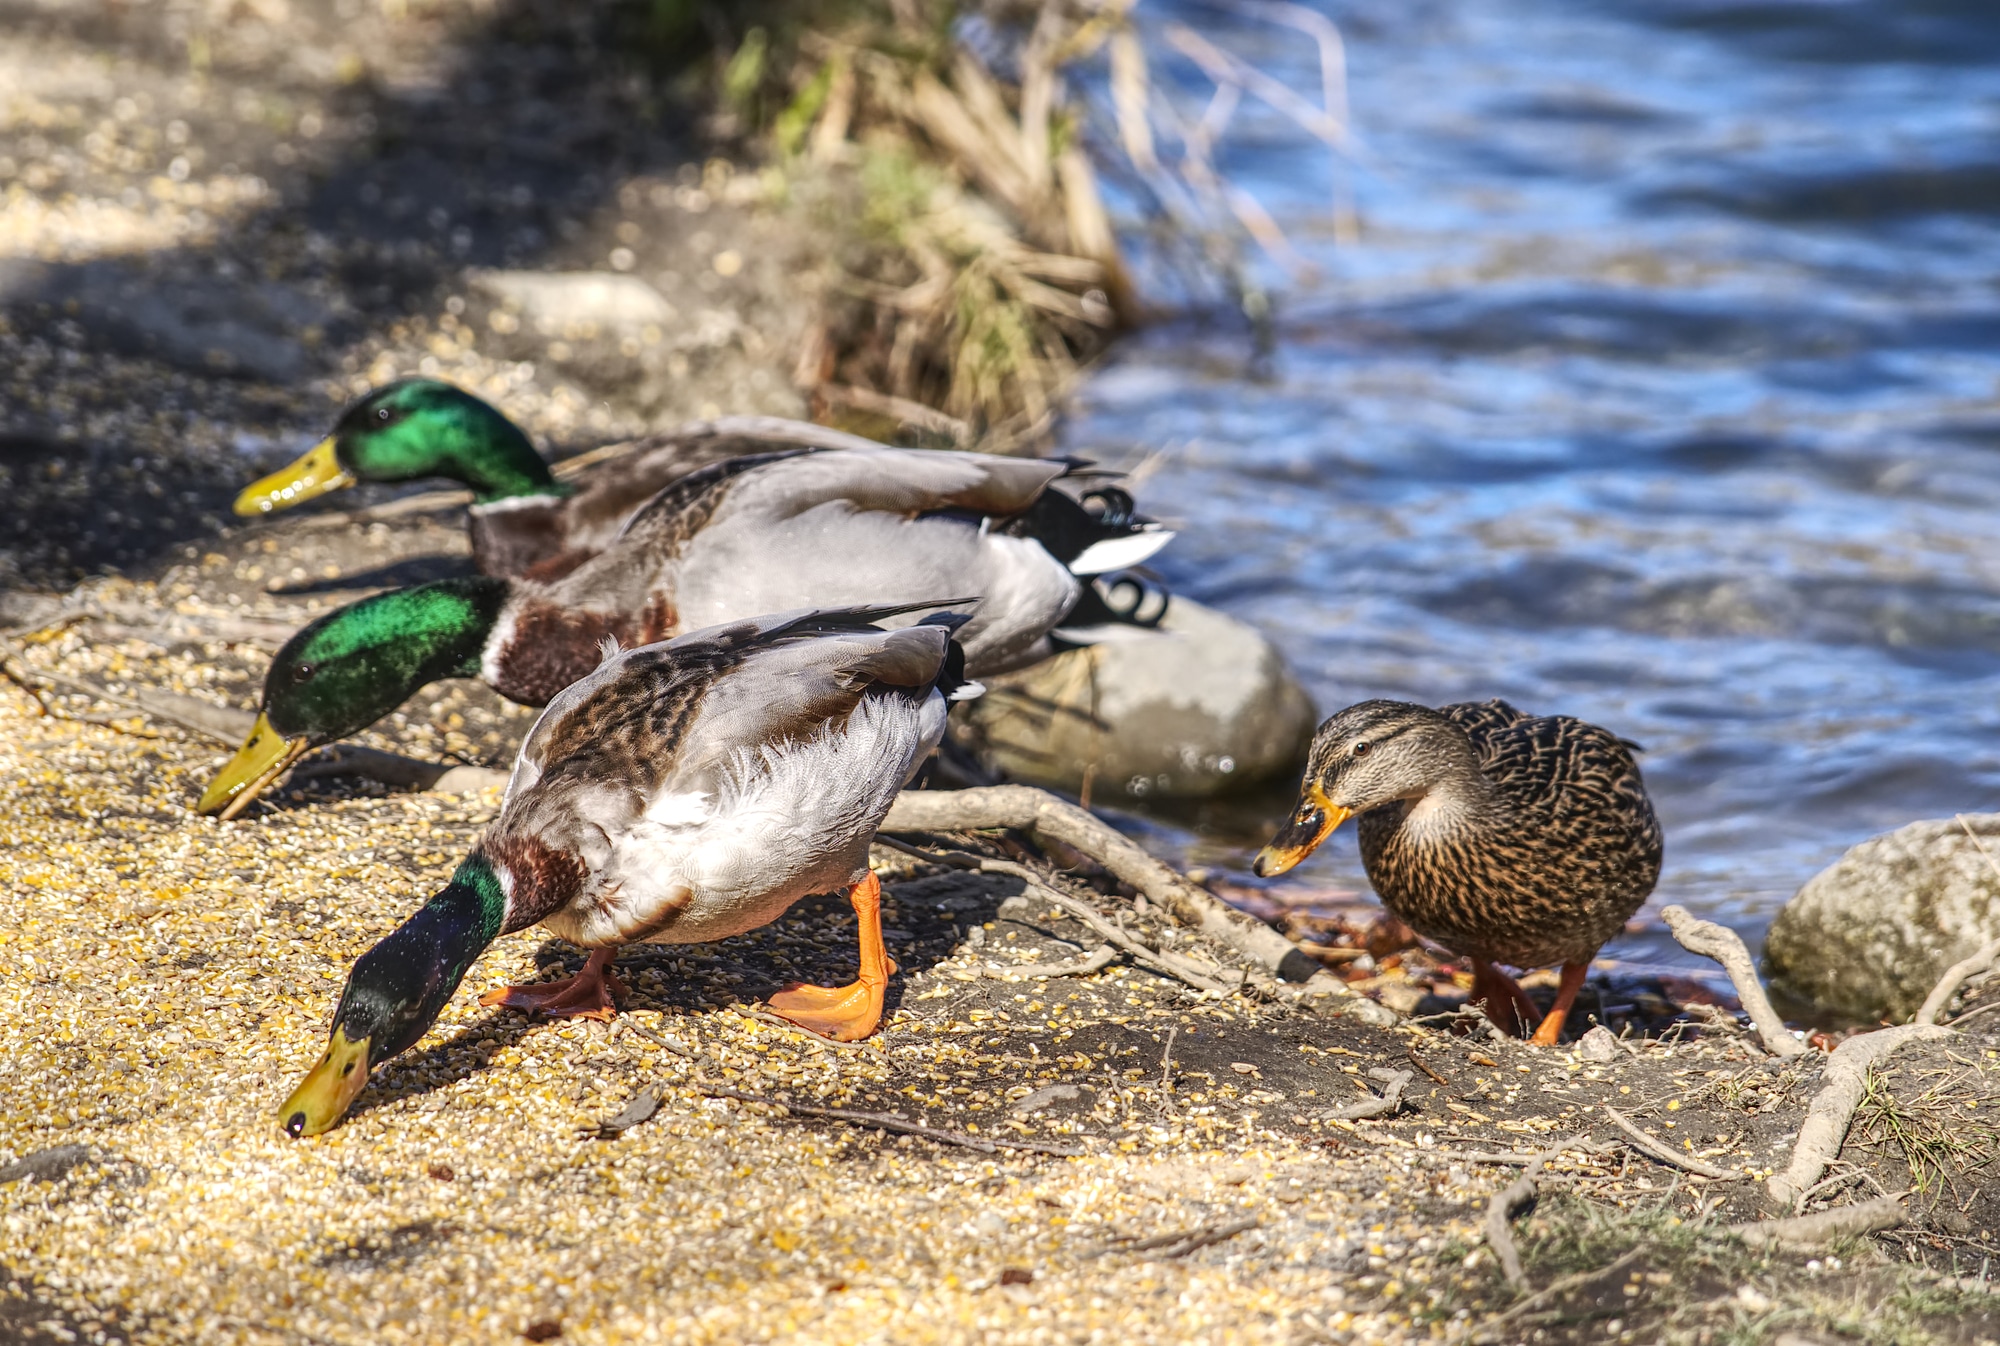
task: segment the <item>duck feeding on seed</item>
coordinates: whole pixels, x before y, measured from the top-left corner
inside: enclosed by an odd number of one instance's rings
[[[794,447],[867,447],[871,441],[826,427],[769,416],[724,416],[581,456],[576,481],[559,481],[522,429],[492,405],[462,388],[434,378],[406,378],[372,389],[344,410],[329,433],[296,461],[242,489],[233,505],[239,517],[262,517],[358,484],[437,479],[459,483],[473,494],[467,525],[477,570],[485,574],[556,579],[611,545],[627,521],[661,490],[694,470],[728,458]]]
[[[335,1126],[378,1064],[413,1046],[435,1022],[474,960],[499,935],[536,925],[592,951],[581,973],[561,980],[492,991],[480,1000],[553,1016],[613,1017],[617,984],[609,969],[620,948],[639,942],[697,945],[760,928],[808,895],[846,889],[859,924],[857,980],[842,987],[792,986],[769,999],[772,1011],[810,1031],[844,1042],[866,1038],[878,1025],[892,964],[882,943],[879,884],[867,866],[869,845],[892,802],[942,736],[949,702],[979,693],[963,676],[963,651],[951,637],[966,616],[936,612],[915,626],[883,631],[873,623],[908,613],[899,606],[786,613],[727,624],[612,656],[549,704],[523,745],[498,818],[439,893],[356,961],[342,993],[324,1055],[280,1109],[280,1125],[295,1137]]]
[[[1360,849],[1369,879],[1385,906],[1422,936],[1473,961],[1472,1000],[1508,1031],[1523,1033],[1539,1013],[1517,983],[1497,966],[1562,968],[1557,998],[1531,1037],[1537,1045],[1555,1045],[1594,955],[1645,902],[1657,882],[1664,850],[1661,831],[1633,756],[1638,746],[1595,725],[1567,716],[1530,716],[1499,700],[1431,707],[1374,699],[1350,707],[1325,720],[1314,736],[1297,806],[1253,867],[1260,876],[1280,875],[1297,864],[1349,817],[1357,817]]]
[[[510,701],[540,706],[595,667],[604,638],[635,647],[713,624],[803,606],[910,603],[940,593],[967,596],[970,617],[959,635],[973,676],[1022,668],[1054,651],[1058,639],[1082,644],[1101,637],[1120,620],[1087,577],[1140,563],[1174,535],[1123,510],[1094,512],[1052,484],[1077,470],[1076,463],[870,445],[853,449],[796,449],[735,458],[694,471],[659,492],[604,551],[557,580],[492,575],[446,580],[374,595],[315,620],[285,643],[267,671],[258,718],[244,744],[204,791],[197,810],[233,818],[309,749],[355,734],[393,711],[425,684],[451,677],[478,677]]]

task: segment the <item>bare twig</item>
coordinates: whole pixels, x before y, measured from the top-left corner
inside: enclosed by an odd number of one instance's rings
[[[1881,1058],[1907,1043],[1952,1036],[1951,1029],[1933,1025],[1908,1025],[1861,1035],[1842,1043],[1828,1058],[1821,1090],[1814,1099],[1799,1132],[1789,1167],[1766,1181],[1767,1191],[1781,1206],[1796,1207],[1840,1151],[1855,1111],[1865,1093],[1868,1070]]]
[[[1050,887],[1041,875],[1023,865],[955,850],[939,852],[916,850],[927,858],[972,869],[1020,878],[1039,896],[1083,923],[1140,964],[1181,981],[1198,991],[1225,998],[1236,990],[1197,971],[1189,961],[1146,946],[1084,904]],[[898,845],[898,849],[910,851],[914,848]]]
[[[1162,1109],[1170,1114],[1175,1111],[1172,1095],[1172,1051],[1178,1029],[1177,1025],[1170,1026],[1161,1061],[1161,1080],[1159,1089]]]
[[[1438,1084],[1443,1085],[1449,1085],[1448,1079],[1435,1070],[1416,1054],[1413,1047],[1406,1046],[1406,1054],[1409,1060],[1428,1077]]]
[[[1394,1071],[1379,1067],[1368,1070],[1368,1075],[1384,1085],[1384,1092],[1378,1097],[1372,1097],[1345,1107],[1328,1110],[1323,1116],[1335,1120],[1361,1120],[1392,1115],[1400,1109],[1403,1092],[1414,1077],[1414,1072],[1406,1070]]]
[[[1660,914],[1678,942],[1690,951],[1719,962],[1728,973],[1744,1008],[1750,1014],[1764,1048],[1780,1058],[1801,1055],[1807,1049],[1788,1031],[1767,997],[1750,954],[1738,934],[1724,926],[1696,918],[1680,905],[1669,905]]]
[[[1745,1179],[1747,1175],[1736,1171],[1728,1170],[1674,1150],[1663,1142],[1645,1132],[1616,1109],[1606,1105],[1602,1110],[1618,1129],[1626,1135],[1634,1146],[1646,1154],[1666,1164],[1709,1179],[1731,1181]]]
[[[1894,1228],[1906,1222],[1906,1212],[1898,1197],[1881,1197],[1870,1201],[1820,1212],[1809,1216],[1746,1223],[1730,1226],[1728,1231],[1751,1245],[1800,1249],[1819,1246],[1840,1238]]]
[[[988,1153],[1009,1149],[1076,1158],[1084,1152],[1080,1147],[1005,1137],[997,1134],[990,1138],[915,1123],[891,1114],[822,1107],[698,1083],[695,1088],[708,1096],[726,1098],[785,1110],[796,1115],[824,1118],[860,1126],[906,1134]]]
[[[1165,1258],[1179,1258],[1205,1247],[1224,1241],[1258,1226],[1259,1222],[1255,1217],[1228,1223],[1139,1239],[1119,1240],[1083,1255],[1089,1257],[1143,1252],[1159,1250]]]
[[[1484,1238],[1499,1260],[1508,1285],[1516,1289],[1526,1288],[1527,1283],[1518,1252],[1510,1231],[1509,1222],[1514,1212],[1534,1200],[1538,1192],[1537,1176],[1551,1154],[1545,1153],[1531,1161],[1522,1176],[1491,1198],[1484,1224]]]
[[[1351,991],[1276,930],[1232,909],[1091,815],[1049,793],[1026,786],[997,786],[957,791],[905,792],[898,797],[881,830],[891,832],[976,830],[1013,827],[1060,841],[1099,861],[1113,875],[1167,909],[1181,923],[1251,959],[1256,966],[1284,981],[1302,982],[1307,993],[1342,997],[1342,1011],[1366,1022],[1387,1025],[1399,1021],[1394,1012]]]
[[[1017,965],[1001,965],[989,964],[977,969],[985,977],[998,980],[1021,979],[1048,979],[1087,975],[1099,971],[1117,959],[1120,953],[1109,943],[1099,946],[1081,958],[1067,963],[1033,963]]]

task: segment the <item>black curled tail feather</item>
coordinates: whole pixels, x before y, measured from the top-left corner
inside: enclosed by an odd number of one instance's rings
[[[1096,543],[1142,531],[1151,523],[1138,514],[1131,494],[1116,486],[1097,486],[1077,498],[1053,487],[1044,490],[1027,509],[1011,517],[998,531],[1036,541],[1067,566]]]
[[[1064,617],[1062,625],[1066,628],[1081,628],[1115,624],[1157,629],[1171,606],[1171,594],[1138,572],[1126,571],[1084,585],[1078,601]]]
[[[966,660],[963,647],[955,637],[948,641],[946,653],[934,685],[947,701],[970,700],[984,693],[984,685],[966,677]],[[919,626],[932,625],[941,626],[955,633],[971,620],[970,614],[947,611],[929,614],[918,622]]]

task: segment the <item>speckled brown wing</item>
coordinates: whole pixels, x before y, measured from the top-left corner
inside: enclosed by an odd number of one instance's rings
[[[893,692],[927,696],[945,667],[950,631],[939,625],[882,632],[872,624],[905,609],[887,607],[808,611],[731,623],[614,656],[551,702],[521,750],[501,814],[484,845],[497,859],[521,855],[551,886],[511,895],[508,929],[531,925],[573,898],[588,874],[605,864],[613,833],[636,824],[660,795],[701,783],[740,749],[806,740],[830,723],[842,721],[866,695]],[[783,659],[770,657],[810,640],[821,644]]]
[[[1642,906],[1657,881],[1663,853],[1662,833],[1628,743],[1602,728],[1568,716],[1534,717],[1497,701],[1443,707],[1440,711],[1467,731],[1495,796],[1491,810],[1423,838],[1420,845],[1401,830],[1407,809],[1363,819],[1362,844],[1371,879],[1388,904],[1419,932],[1461,953],[1523,968],[1586,960]]]
[[[481,573],[551,581],[560,579],[611,545],[630,518],[667,487],[703,468],[736,458],[783,451],[877,446],[864,438],[808,422],[768,416],[734,416],[694,422],[632,442],[628,450],[583,472],[573,495],[512,500],[471,510],[469,528],[475,562]]]

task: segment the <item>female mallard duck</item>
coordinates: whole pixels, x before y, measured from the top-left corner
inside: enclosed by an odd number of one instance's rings
[[[879,917],[880,886],[868,868],[868,847],[890,804],[943,734],[948,701],[979,691],[961,679],[951,632],[964,618],[944,613],[892,632],[870,624],[911,609],[891,607],[794,612],[717,626],[610,657],[548,705],[521,749],[499,817],[442,891],[357,961],[339,1002],[325,1055],[281,1107],[281,1125],[295,1137],[333,1127],[365,1083],[370,1068],[412,1046],[434,1022],[471,964],[498,935],[536,925],[593,951],[581,973],[559,981],[493,991],[481,1000],[545,1013],[610,1018],[615,1010],[609,964],[628,943],[704,943],[762,927],[806,895],[847,889],[859,923],[860,976],[848,987],[790,987],[767,1002],[776,1013],[821,1035],[852,1042],[875,1031],[892,965],[885,954]]]
[[[973,613],[960,636],[974,674],[1006,671],[1041,658],[1052,649],[1051,630],[1082,607],[1079,568],[1132,565],[1173,536],[1149,525],[1104,522],[1049,484],[1071,469],[1059,462],[872,446],[860,449],[800,450],[736,458],[695,471],[659,493],[609,549],[556,581],[493,577],[448,580],[376,595],[321,617],[295,634],[273,659],[253,732],[202,795],[199,811],[232,817],[305,751],[365,729],[432,680],[478,676],[511,701],[540,706],[595,667],[606,636],[632,647],[716,623],[798,606],[914,602],[940,593],[966,597]]]
[[[460,388],[434,379],[412,378],[377,387],[344,412],[329,435],[299,460],[243,489],[234,504],[237,515],[258,517],[360,482],[392,483],[435,477],[460,481],[475,494],[467,523],[476,567],[483,574],[555,580],[612,545],[628,521],[662,489],[704,466],[753,453],[796,448],[880,448],[868,439],[811,423],[768,416],[735,416],[697,422],[645,439],[624,454],[594,464],[577,487],[558,481],[522,431],[496,408]],[[1084,503],[1106,523],[1139,526],[1126,493],[1110,487],[1085,493]],[[1058,535],[1068,520],[1058,516],[1047,521]],[[1068,497],[1047,506],[1061,511]]]
[[[1254,862],[1258,875],[1282,874],[1303,859],[1345,819],[1358,813],[1360,849],[1370,881],[1386,906],[1421,935],[1474,961],[1474,997],[1501,1026],[1523,1032],[1537,1011],[1516,983],[1492,964],[1532,967],[1562,964],[1556,1004],[1533,1033],[1535,1044],[1555,1044],[1593,956],[1653,892],[1662,861],[1662,836],[1628,741],[1573,717],[1529,717],[1501,700],[1441,708],[1373,699],[1328,718],[1314,736],[1299,803],[1288,822]]]

